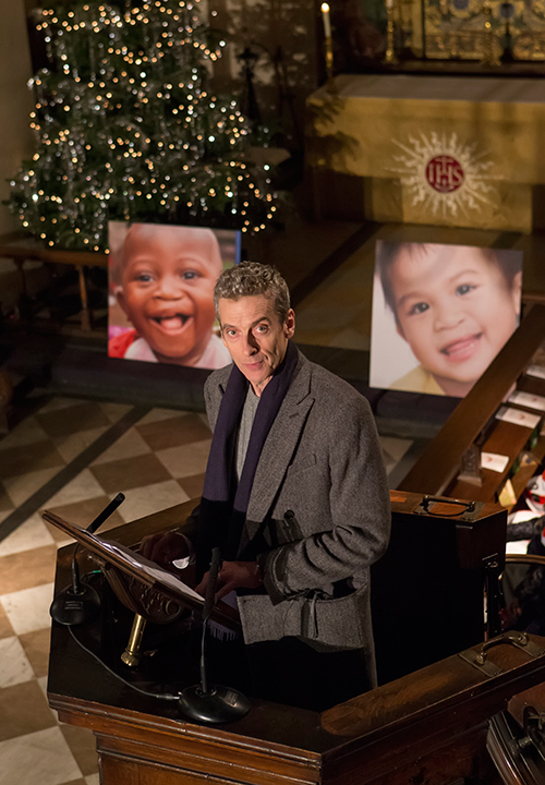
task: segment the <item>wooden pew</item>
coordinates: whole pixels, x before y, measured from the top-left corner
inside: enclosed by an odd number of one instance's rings
[[[493,421],[494,415],[509,392],[518,381],[521,389],[530,389],[545,396],[545,381],[523,376],[534,355],[545,339],[545,304],[534,304],[518,329],[470,392],[460,403],[437,435],[428,445],[417,462],[398,485],[399,490],[492,502],[496,500],[497,493],[524,446],[532,434],[532,430],[505,422]],[[504,472],[499,473],[483,470],[484,481],[481,487],[456,480],[466,450],[482,435],[487,426],[489,431],[481,446],[483,450],[508,454],[509,462]],[[535,450],[534,469],[545,454],[545,440],[541,439]],[[531,471],[520,478],[520,492],[531,475]]]

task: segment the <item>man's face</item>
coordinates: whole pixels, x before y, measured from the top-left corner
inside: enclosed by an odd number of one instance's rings
[[[274,309],[273,300],[263,295],[241,297],[239,300],[220,298],[218,305],[223,343],[228,349],[235,364],[252,385],[255,393],[259,396],[286,354],[288,340],[293,336],[295,324],[294,313],[290,308],[285,322],[281,323]]]
[[[463,396],[486,369],[517,327],[520,306],[521,274],[516,277],[510,288],[499,266],[488,260],[478,249],[443,246],[413,256],[403,250],[392,266],[390,276],[398,317],[398,331],[409,343],[413,352],[424,368],[431,372],[447,394]]]
[[[139,334],[145,339],[160,361],[190,365],[200,358],[208,343],[215,318],[213,303],[213,288],[222,270],[218,243],[211,232],[184,227],[170,227],[139,226],[132,227],[125,243],[122,276],[122,287],[118,294],[120,304]]]

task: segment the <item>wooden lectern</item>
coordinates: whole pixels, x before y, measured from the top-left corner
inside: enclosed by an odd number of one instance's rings
[[[95,576],[97,587],[104,592],[102,616],[88,626],[71,629],[53,623],[48,690],[50,704],[62,721],[92,729],[96,735],[102,785],[222,785],[296,785],[326,783],[333,785],[405,785],[409,782],[442,785],[465,782],[501,785],[485,745],[488,718],[507,707],[509,699],[545,679],[545,640],[534,636],[522,638],[518,632],[504,640],[491,642],[449,657],[320,714],[255,699],[247,716],[227,726],[203,726],[186,720],[179,712],[176,702],[154,698],[136,691],[129,686],[152,689],[157,674],[175,673],[175,683],[170,686],[171,692],[195,682],[195,673],[182,637],[170,648],[169,661],[163,660],[160,652],[146,656],[151,663],[158,657],[158,663],[135,673],[119,660],[131,622],[99,576]],[[144,534],[177,526],[193,506],[190,502],[108,532],[108,538],[127,545],[139,542]],[[59,551],[56,592],[70,583],[71,545]],[[398,639],[397,656],[404,659],[404,640]]]

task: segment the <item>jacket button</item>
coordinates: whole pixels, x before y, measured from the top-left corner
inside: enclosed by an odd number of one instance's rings
[[[284,517],[287,520],[291,520],[295,518],[295,513],[290,509],[285,512]]]

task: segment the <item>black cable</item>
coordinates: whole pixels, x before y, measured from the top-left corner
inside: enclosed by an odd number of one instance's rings
[[[175,695],[168,693],[157,693],[142,689],[133,684],[114,671],[80,640],[75,635],[72,626],[67,626],[73,639],[86,653],[90,655],[104,668],[112,675],[130,688],[146,696],[168,700],[179,700],[180,694]]]

